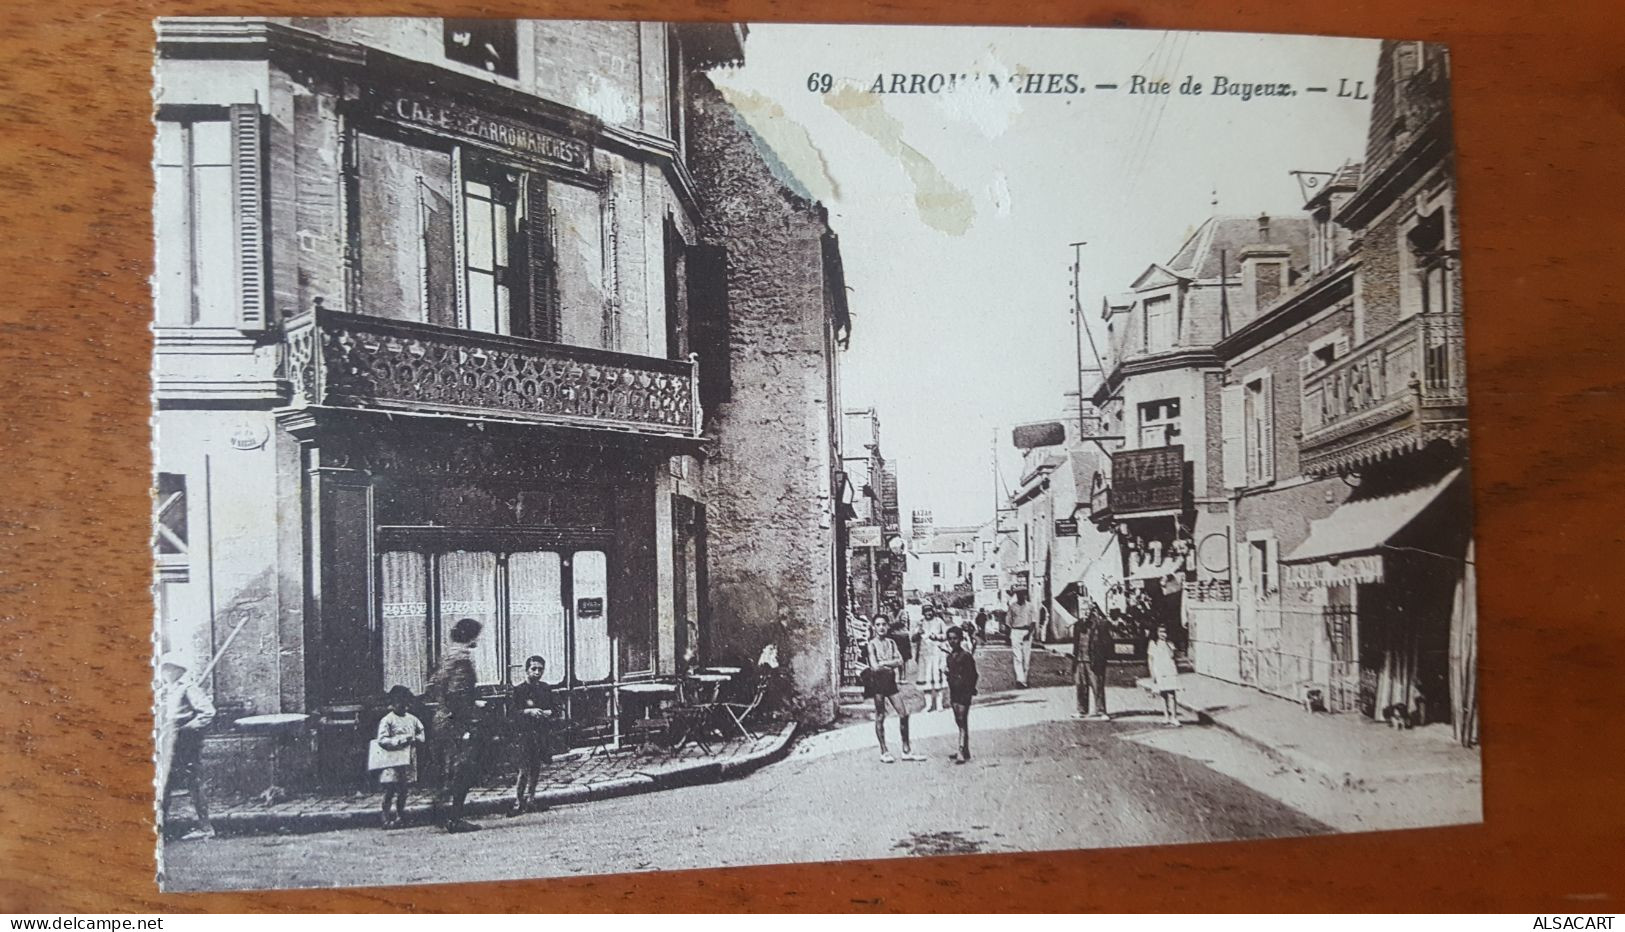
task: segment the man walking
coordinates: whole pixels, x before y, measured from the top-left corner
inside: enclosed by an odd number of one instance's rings
[[[1093,720],[1109,720],[1105,699],[1107,665],[1111,652],[1110,625],[1104,614],[1088,593],[1084,591],[1080,607],[1080,619],[1074,626],[1073,649],[1073,671],[1075,680],[1078,715]]]
[[[1007,616],[1012,652],[1013,672],[1019,688],[1027,688],[1033,637],[1038,620],[1037,606],[1030,602],[1028,590],[1024,588],[1014,589],[1014,599],[1008,604]]]

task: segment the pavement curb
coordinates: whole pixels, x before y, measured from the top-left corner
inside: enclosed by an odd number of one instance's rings
[[[1460,771],[1446,767],[1421,768],[1379,774],[1359,774],[1352,770],[1335,766],[1316,756],[1281,746],[1254,730],[1212,714],[1204,708],[1192,704],[1182,698],[1176,698],[1176,705],[1196,718],[1199,724],[1212,726],[1235,736],[1258,748],[1274,761],[1297,772],[1313,776],[1333,789],[1366,789],[1375,784],[1397,783],[1426,778],[1460,776]],[[1137,685],[1149,690],[1150,679],[1137,680]]]
[[[767,748],[725,761],[702,761],[695,764],[651,774],[643,773],[537,792],[537,804],[548,807],[596,801],[736,779],[783,759],[804,731],[802,724],[796,723],[780,732],[780,740]],[[230,835],[285,834],[307,834],[353,827],[377,827],[380,812],[373,808],[354,810],[300,813],[224,812],[213,818],[217,830]],[[508,812],[513,802],[509,796],[468,801],[464,814],[473,817],[499,815]],[[407,808],[407,824],[424,827],[432,823],[432,807],[427,799]]]

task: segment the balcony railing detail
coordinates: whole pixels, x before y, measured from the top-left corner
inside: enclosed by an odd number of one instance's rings
[[[656,358],[333,311],[321,307],[288,323],[286,375],[293,388],[293,405],[379,409],[493,418],[684,437],[698,436],[700,428],[696,362]]]
[[[1440,314],[1411,317],[1342,359],[1304,376],[1302,387],[1302,465],[1306,472],[1321,473],[1352,465],[1366,456],[1413,448],[1433,438],[1459,439],[1465,432],[1466,381],[1462,321],[1458,315]]]

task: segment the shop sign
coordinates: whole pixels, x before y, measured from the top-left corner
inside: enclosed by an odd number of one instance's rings
[[[600,597],[577,598],[577,618],[598,618],[604,615],[604,599]]]
[[[589,165],[589,147],[585,142],[547,132],[512,120],[495,117],[451,103],[413,94],[398,94],[382,98],[379,115],[391,121],[451,134],[521,155],[584,171]]]
[[[1381,554],[1365,554],[1337,559],[1298,564],[1285,564],[1282,568],[1286,586],[1302,588],[1327,587],[1336,585],[1383,582],[1383,568]]]
[[[880,548],[882,544],[881,528],[876,525],[860,525],[849,528],[849,543],[852,548]]]
[[[1162,447],[1115,452],[1112,456],[1112,476],[1110,494],[1111,511],[1117,516],[1140,512],[1178,510],[1183,506],[1184,470],[1183,446],[1176,445]]]
[[[1072,518],[1066,519],[1058,519],[1054,521],[1054,536],[1059,537],[1075,537],[1079,535],[1079,524],[1077,519]]]

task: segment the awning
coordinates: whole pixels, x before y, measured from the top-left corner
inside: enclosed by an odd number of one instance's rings
[[[1380,549],[1401,532],[1448,489],[1463,474],[1459,467],[1435,483],[1392,495],[1344,503],[1326,518],[1312,521],[1309,537],[1282,561],[1284,582],[1289,586],[1308,587],[1383,581],[1383,567]]]

